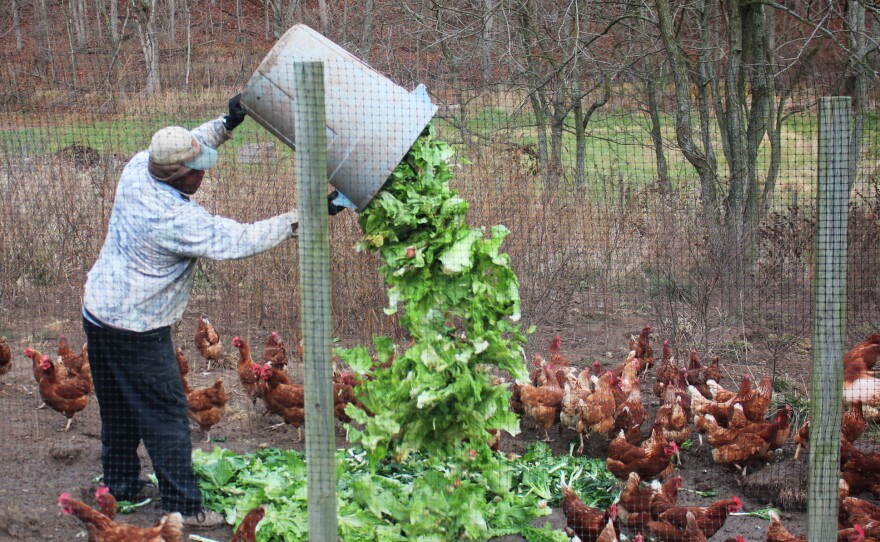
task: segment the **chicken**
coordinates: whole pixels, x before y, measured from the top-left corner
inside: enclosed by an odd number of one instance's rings
[[[56,370],[56,364],[52,363],[47,356],[43,356],[40,363],[40,367],[43,373],[39,385],[39,390],[42,400],[53,409],[65,415],[69,419],[63,431],[68,431],[71,425],[74,414],[86,408],[89,401],[89,385],[79,378],[58,378]]]
[[[870,522],[876,522],[880,521],[880,506],[862,499],[847,496],[842,499],[841,508],[845,516],[848,518],[847,525],[862,524],[866,524]]]
[[[725,403],[733,399],[736,395],[738,391],[731,391],[724,388],[713,379],[708,379],[706,382],[711,394],[708,396],[716,402]]]
[[[536,387],[530,384],[520,384],[520,394],[526,418],[532,422],[538,427],[543,429],[545,434],[545,442],[550,442],[549,430],[553,425],[561,407],[564,391],[558,386],[558,382],[554,375],[547,375],[547,384]],[[549,366],[544,368],[544,374],[548,373]]]
[[[579,416],[578,406],[580,401],[585,399],[592,394],[589,368],[585,368],[578,376],[574,383],[567,383],[564,389],[564,393],[561,405],[560,418],[560,424],[562,428],[569,429],[576,432],[577,423]]]
[[[840,458],[840,476],[849,486],[851,493],[855,495],[870,491],[876,498],[880,498],[880,453],[866,453],[859,450],[851,443],[841,439]]]
[[[640,366],[643,371],[648,369],[654,365],[655,361],[653,353],[653,350],[650,345],[650,335],[652,332],[652,327],[649,323],[642,330],[639,335],[639,337],[630,343],[630,350],[635,350],[635,357],[640,360]]]
[[[742,507],[742,502],[735,496],[731,499],[724,499],[713,502],[711,505],[702,507],[672,507],[659,514],[659,521],[677,528],[683,532],[687,527],[688,521],[687,516],[692,514],[696,521],[696,526],[706,538],[710,538],[723,527],[730,513],[739,512]]]
[[[222,378],[218,378],[213,386],[199,389],[190,388],[187,377],[189,370],[189,364],[181,349],[176,347],[176,357],[180,376],[188,404],[188,415],[191,420],[198,424],[200,428],[206,435],[206,442],[210,442],[210,429],[219,422],[225,411],[228,400],[228,396],[224,386]]]
[[[288,358],[284,341],[280,337],[277,331],[273,331],[268,335],[263,355],[263,362],[271,362],[273,368],[284,370],[288,362]]]
[[[550,343],[549,354],[547,361],[547,365],[549,366],[549,375],[555,375],[557,371],[561,369],[565,371],[571,366],[569,361],[560,351],[562,339],[558,334]]]
[[[716,355],[712,357],[710,364],[704,371],[704,376],[707,383],[710,379],[717,384],[721,384],[722,376],[720,366],[720,357]]]
[[[32,360],[32,370],[35,381],[39,384],[40,381],[43,375],[43,371],[41,367],[41,361],[44,356],[38,351],[29,347],[24,350],[24,355]],[[62,380],[67,378],[67,370],[62,363],[52,362],[56,366],[55,371],[58,378]]]
[[[89,364],[88,361],[87,344],[83,344],[80,354],[74,354],[71,349],[69,341],[65,335],[61,334],[59,337],[58,351],[58,355],[70,375],[79,375],[85,371],[89,373],[89,378],[91,377]]]
[[[249,344],[237,336],[232,339],[232,345],[239,350],[239,359],[237,367],[238,378],[252,402],[255,406],[261,387],[257,385],[260,380],[260,373],[254,371],[255,365],[251,356]]]
[[[688,392],[690,396],[692,409],[698,429],[701,433],[705,432],[701,427],[699,419],[709,415],[713,416],[718,422],[725,426],[729,423],[730,415],[730,411],[732,404],[715,402],[714,400],[705,398],[694,386],[688,386]]]
[[[687,380],[688,384],[694,386],[700,393],[705,398],[711,397],[709,388],[706,384],[705,369],[702,365],[696,350],[691,348],[689,356],[689,364],[687,370]]]
[[[281,382],[270,366],[266,364],[262,368],[261,377],[266,386],[262,394],[262,398],[269,411],[282,417],[285,423],[297,428],[297,442],[302,442],[302,427],[305,421],[304,394],[303,386],[299,384],[286,384]]]
[[[623,431],[627,441],[633,444],[638,444],[641,440],[641,426],[647,418],[646,410],[642,401],[641,393],[637,377],[626,401],[616,406],[614,431]]]
[[[682,485],[682,478],[678,476],[671,478],[661,485],[659,481],[653,481],[649,487],[640,487],[640,475],[633,471],[629,476],[621,493],[618,504],[618,513],[621,520],[624,524],[634,529],[641,530],[647,529],[648,522],[657,519],[660,513],[673,506],[677,505],[678,499],[678,490]]]
[[[782,523],[780,517],[776,512],[771,510],[769,513],[770,519],[770,523],[768,527],[766,538],[767,542],[806,542],[806,536],[795,536],[788,532],[788,531]]]
[[[660,430],[666,439],[680,445],[689,439],[691,434],[690,425],[690,420],[685,410],[682,405],[681,397],[677,396],[674,387],[669,387],[664,391],[663,404],[657,409],[655,424]]]
[[[844,354],[844,401],[850,403],[858,401],[873,406],[880,404],[880,379],[876,378],[871,370],[877,362],[880,355],[880,334],[872,334],[863,342],[858,344]]]
[[[679,452],[676,443],[666,441],[661,432],[655,427],[652,431],[651,437],[640,446],[636,446],[627,442],[622,432],[609,444],[608,453],[606,464],[607,469],[620,479],[627,479],[631,472],[637,472],[642,479],[648,480],[656,478],[664,478],[670,474],[674,467],[671,457]]]
[[[10,371],[12,367],[12,361],[11,350],[7,342],[7,338],[3,335],[0,339],[0,377]]]
[[[256,536],[255,532],[257,524],[265,517],[265,510],[263,506],[258,506],[247,513],[237,528],[233,537],[230,542],[256,542]]]
[[[345,371],[338,373],[334,371],[333,379],[334,389],[334,408],[335,418],[341,422],[347,423],[352,420],[345,411],[346,407],[350,404],[354,404],[359,408],[364,409],[364,405],[360,401],[355,398],[354,389],[359,382],[356,376],[349,372]],[[500,439],[500,432],[497,437]]]
[[[583,542],[596,542],[608,523],[612,523],[616,536],[619,531],[615,524],[617,520],[617,506],[613,505],[608,510],[604,511],[586,506],[580,498],[563,481],[560,485],[563,493],[563,497],[561,505],[563,513],[566,519],[566,525],[576,533]]]
[[[95,493],[95,500],[101,513],[110,518],[111,519],[115,519],[118,508],[117,502],[114,496],[109,492],[109,488],[105,486],[99,486]]]
[[[763,421],[771,404],[773,388],[772,381],[772,376],[767,375],[761,379],[760,385],[755,389],[744,394],[742,389],[733,401],[741,403],[745,414],[748,420],[754,422]]]
[[[618,542],[619,540],[613,519],[609,519],[607,522],[605,527],[602,531],[597,539],[597,542]]]
[[[111,518],[77,500],[71,498],[70,494],[66,492],[60,495],[58,503],[65,515],[74,515],[86,525],[90,542],[182,542],[183,538],[182,530],[183,520],[180,513],[175,513],[164,515],[156,526],[145,528],[114,522]]]
[[[759,435],[739,430],[720,427],[713,415],[708,414],[704,417],[705,425],[705,431],[709,445],[712,447],[712,456],[714,461],[719,464],[732,464],[737,466],[746,467],[756,459],[765,457],[769,450],[770,442]]]
[[[734,412],[729,428],[741,431],[756,434],[769,443],[769,450],[779,450],[787,440],[791,428],[790,424],[791,420],[791,406],[787,404],[781,407],[771,422],[749,422],[746,418],[740,404],[738,403],[734,405]]]
[[[653,390],[656,396],[662,399],[664,395],[665,388],[670,382],[674,382],[677,378],[678,372],[678,368],[674,358],[671,354],[668,338],[663,342],[663,355],[661,364],[658,366],[655,383]]]
[[[584,448],[584,435],[588,432],[602,435],[606,435],[613,430],[615,419],[615,402],[612,390],[612,382],[615,378],[610,371],[606,371],[604,375],[600,378],[593,377],[596,387],[595,391],[587,397],[578,401],[578,419],[576,423],[575,431],[579,434],[580,444],[577,453],[582,455]]]
[[[850,443],[855,442],[863,433],[866,427],[866,422],[863,411],[863,404],[857,401],[850,404],[850,408],[847,410],[844,405],[841,424],[841,438]],[[810,427],[811,426],[809,417],[807,419],[793,438],[794,443],[796,444],[795,459],[799,457],[801,448],[809,448]]]
[[[211,362],[219,360],[222,356],[223,352],[223,347],[219,336],[211,322],[202,314],[198,321],[194,343],[201,356],[208,361],[208,368],[210,371]]]

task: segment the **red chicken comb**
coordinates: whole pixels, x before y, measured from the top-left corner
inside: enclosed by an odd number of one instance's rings
[[[742,503],[738,496],[733,496],[732,499],[737,512],[742,509]]]
[[[618,509],[617,504],[612,504],[612,505],[609,511],[609,515],[611,519],[616,521],[618,514]]]
[[[273,331],[271,334],[272,338],[277,341],[279,337],[279,335],[277,331]]]
[[[97,499],[102,496],[110,493],[109,488],[110,487],[105,486],[102,486],[98,487],[95,493],[95,498]]]
[[[232,342],[233,346],[237,347],[241,344],[241,340],[239,336],[235,336],[232,340]]]
[[[40,361],[40,365],[43,370],[50,368],[51,362],[47,355],[43,355]]]
[[[29,357],[33,355],[34,351],[32,348],[28,347],[27,347],[24,352],[24,355]]]
[[[64,514],[68,515],[72,514],[72,509],[70,508],[69,501],[71,497],[70,492],[64,492],[59,496],[58,505],[61,507]]]

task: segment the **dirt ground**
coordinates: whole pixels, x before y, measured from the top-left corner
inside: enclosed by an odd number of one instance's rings
[[[30,360],[21,354],[28,345],[47,353],[54,353],[57,343],[47,337],[43,342],[27,343],[24,339],[12,337],[14,367],[0,382],[0,516],[0,541],[74,541],[86,534],[76,518],[62,515],[57,504],[59,494],[66,491],[90,503],[100,472],[100,427],[97,404],[93,397],[87,408],[76,416],[69,432],[62,432],[66,418],[49,408],[36,409],[41,402],[31,371]],[[237,356],[235,349],[227,348],[230,363],[228,368],[216,368],[209,372],[187,336],[178,340],[191,362],[190,382],[195,387],[212,383],[217,376],[224,376],[230,398],[226,416],[211,434],[222,443],[204,443],[204,434],[193,425],[192,436],[194,447],[211,450],[216,444],[238,452],[252,451],[261,445],[302,450],[302,444],[294,443],[294,430],[268,431],[276,419],[256,414],[242,391],[231,363]],[[718,498],[741,497],[745,512],[776,504],[777,492],[766,488],[744,494],[741,477],[735,471],[713,464],[708,447],[695,446],[682,452],[682,467],[675,472],[684,477],[684,488],[698,490],[716,489]],[[532,337],[527,352],[546,352],[545,346],[554,334],[561,333],[566,339],[562,349],[570,360],[582,366],[598,358],[606,366],[618,363],[625,354],[625,340],[607,357],[607,346],[591,343],[589,326],[578,329],[542,328]],[[767,522],[753,517],[739,516],[730,518],[713,540],[726,540],[740,534],[748,541],[764,540]],[[792,464],[793,451],[791,443],[772,463],[755,470],[778,486],[790,486],[799,468]],[[502,451],[520,453],[540,435],[528,427],[515,438],[503,435]],[[123,518],[125,522],[140,525],[152,525],[161,515],[157,504],[150,504]],[[570,443],[578,438],[573,432],[557,436],[554,429],[551,446],[556,454],[568,453]],[[802,511],[785,512],[784,519],[791,531],[799,534],[805,532],[805,516]],[[653,385],[653,370],[641,382],[650,417],[656,409],[656,399],[650,390]],[[688,505],[704,505],[714,500],[685,492],[680,494],[680,503]],[[586,452],[589,456],[605,457],[607,440],[593,440]],[[221,541],[229,540],[232,534],[231,527],[197,533]],[[72,322],[66,332],[74,344],[82,344],[83,332]],[[558,509],[548,520],[560,528],[565,520]],[[337,433],[337,446],[347,446],[342,430]],[[728,365],[725,369],[732,374],[742,373],[741,368]],[[301,367],[291,365],[295,377],[301,377]],[[149,471],[148,460],[143,453],[145,472]],[[524,540],[520,537],[505,537],[505,541]],[[228,346],[231,336],[221,338]],[[636,533],[627,533],[631,541]]]

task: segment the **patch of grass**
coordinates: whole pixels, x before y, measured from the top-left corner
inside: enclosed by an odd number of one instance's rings
[[[775,413],[787,403],[791,409],[792,431],[800,427],[809,414],[810,408],[810,403],[806,391],[797,383],[785,377],[777,377],[773,383],[773,396],[771,402],[770,413]]]

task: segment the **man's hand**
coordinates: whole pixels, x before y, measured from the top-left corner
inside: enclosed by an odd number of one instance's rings
[[[336,190],[327,195],[328,205],[328,214],[332,216],[345,209],[353,206],[353,204],[343,195]]]
[[[224,123],[227,129],[231,131],[243,122],[248,113],[240,103],[241,94],[239,93],[230,99],[228,103],[228,109],[229,113],[224,117]]]

